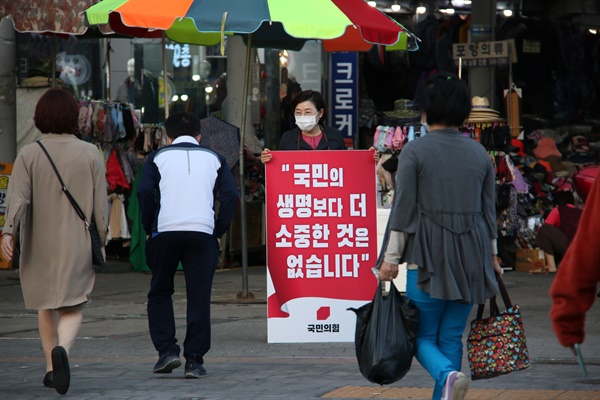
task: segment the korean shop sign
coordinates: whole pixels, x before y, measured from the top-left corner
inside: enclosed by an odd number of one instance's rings
[[[358,129],[358,54],[355,52],[333,52],[330,57],[330,74],[329,109],[331,125],[340,130],[345,143],[348,148],[354,148]]]
[[[359,307],[372,299],[377,282],[371,270],[377,259],[377,244],[375,164],[372,152],[364,150],[326,151],[274,151],[272,160],[266,164],[266,231],[267,253],[268,343],[303,342],[353,342],[357,317],[346,308]]]
[[[517,56],[514,47],[514,40],[486,42],[477,42],[453,44],[453,60],[458,67],[460,59],[462,62],[462,66],[472,67],[508,65],[509,60],[513,63],[517,62]]]

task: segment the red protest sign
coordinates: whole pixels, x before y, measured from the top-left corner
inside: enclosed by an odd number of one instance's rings
[[[375,162],[372,151],[287,151],[273,152],[273,158],[266,166],[266,221],[267,265],[272,285],[268,299],[268,318],[290,318],[286,305],[290,301],[306,298],[318,298],[366,302],[372,299],[376,281],[371,269],[375,264],[377,256],[377,240]]]

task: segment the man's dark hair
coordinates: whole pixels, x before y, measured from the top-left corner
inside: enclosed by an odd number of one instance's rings
[[[169,116],[165,123],[165,127],[167,135],[170,139],[175,139],[181,136],[189,136],[196,137],[200,134],[201,124],[199,118],[194,114],[186,112],[181,113],[177,113]]]
[[[444,125],[450,127],[460,127],[470,114],[471,108],[471,102],[468,89],[464,81],[454,74],[442,72],[437,72],[426,80],[423,85],[419,88],[415,99],[416,107],[422,112],[426,112],[427,125]]]

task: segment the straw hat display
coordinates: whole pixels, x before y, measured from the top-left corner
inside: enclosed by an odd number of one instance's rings
[[[472,98],[472,109],[470,114],[466,122],[468,123],[479,122],[494,122],[505,121],[500,116],[499,112],[491,108],[489,104],[489,100],[485,97],[476,96]]]

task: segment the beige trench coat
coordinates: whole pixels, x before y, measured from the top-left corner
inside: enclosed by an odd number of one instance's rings
[[[92,261],[90,236],[84,223],[79,217],[61,188],[60,183],[49,161],[38,143],[32,143],[22,148],[15,161],[8,188],[6,218],[3,233],[13,234],[20,225],[20,278],[26,309],[54,309],[81,304],[89,300],[95,277]],[[95,146],[85,142],[70,134],[44,134],[41,140],[52,158],[65,184],[89,220],[96,223],[103,243],[107,233],[107,197],[105,171],[103,156]]]

